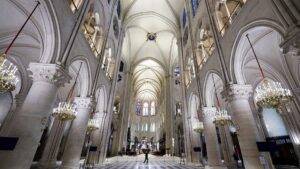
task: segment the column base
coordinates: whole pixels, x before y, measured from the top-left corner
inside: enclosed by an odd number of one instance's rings
[[[206,169],[229,169],[227,167],[221,166],[211,166],[207,165],[203,168]]]
[[[186,163],[187,166],[199,167],[203,167],[203,164],[201,163]]]
[[[70,165],[72,164],[68,165],[63,165],[59,168],[62,169],[79,169],[80,168],[80,164],[76,164]]]
[[[37,169],[55,169],[59,168],[59,164],[55,161],[40,161],[36,166]]]

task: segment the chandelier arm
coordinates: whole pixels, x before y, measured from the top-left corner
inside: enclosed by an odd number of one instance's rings
[[[6,57],[6,53],[7,54],[9,50],[12,46],[19,35],[29,20],[30,18],[33,14],[37,8],[40,4],[40,3],[38,0],[36,5],[30,14],[27,18],[26,20],[20,29],[15,36],[12,41],[6,49],[4,53],[5,54],[4,57]]]
[[[265,79],[265,76],[260,64],[256,54],[254,50],[253,46],[249,38],[249,34],[246,34],[246,36],[247,38],[253,53],[259,68],[263,79]]]
[[[82,66],[82,62],[81,61],[79,69],[76,76],[75,81],[69,93],[68,94],[67,98],[66,99],[67,102],[70,101],[71,98],[73,94],[75,87],[76,86],[80,71]]]

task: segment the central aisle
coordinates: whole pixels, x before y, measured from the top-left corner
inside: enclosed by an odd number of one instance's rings
[[[144,159],[144,154],[139,154],[141,155],[133,156],[118,156],[110,158],[107,159],[106,162],[105,166],[97,167],[94,169],[199,169],[203,167],[195,166],[187,166],[183,164],[180,164],[180,158],[178,157],[172,156],[156,156],[149,154],[149,163],[147,164],[143,163]]]
[[[96,168],[97,169],[199,169],[203,167],[196,167],[181,165],[179,163],[175,162],[154,161],[152,163],[151,160],[148,164],[144,164],[141,160],[141,162],[128,161],[126,162],[119,162],[112,164],[108,164],[102,167]]]

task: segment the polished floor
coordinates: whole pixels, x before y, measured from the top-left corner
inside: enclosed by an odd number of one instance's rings
[[[148,164],[144,164],[143,162],[130,161],[128,162],[118,162],[110,164],[107,164],[104,166],[96,169],[198,169],[203,167],[190,166],[187,166],[179,164],[180,163],[175,162],[153,161],[152,163],[150,160]]]

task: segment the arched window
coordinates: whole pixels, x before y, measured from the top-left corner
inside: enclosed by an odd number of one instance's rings
[[[177,64],[174,70],[174,74],[176,77],[180,76],[180,69],[178,65]]]
[[[151,129],[150,130],[151,132],[155,132],[156,127],[155,129],[155,125],[154,121],[151,125]]]
[[[140,116],[141,114],[141,105],[140,101],[138,101],[136,107],[136,115]]]
[[[148,130],[148,124],[146,122],[144,130],[146,133]]]
[[[215,12],[216,22],[220,32],[222,36],[223,36],[226,30],[232,22],[232,21],[237,15],[240,10],[245,2],[247,1],[245,0],[224,0],[220,1],[217,1],[215,7]]]
[[[110,48],[106,48],[105,51],[104,57],[102,63],[102,68],[105,73],[105,75],[111,79],[113,78],[112,75],[113,77],[113,73],[115,66],[115,60],[113,56],[112,58],[112,49]]]
[[[148,110],[149,106],[147,102],[144,102],[143,107],[143,116],[148,116],[149,114]]]
[[[82,27],[82,29],[86,39],[88,42],[92,51],[97,58],[100,53],[100,50],[102,45],[102,41],[103,41],[101,34],[102,34],[102,30],[100,24],[101,24],[100,17],[99,13],[95,11],[94,6],[93,4],[92,4],[87,15],[85,19],[85,21]]]
[[[199,31],[199,36],[198,49],[196,50],[197,60],[197,66],[198,66],[200,70],[206,62],[208,58],[212,53],[215,47],[214,46],[214,40],[212,34],[212,33],[209,29],[205,28],[200,28]]]
[[[153,100],[151,103],[151,114],[152,116],[156,114],[155,106],[155,102]]]
[[[195,16],[200,3],[200,0],[191,0],[191,4],[192,12],[193,16]]]

